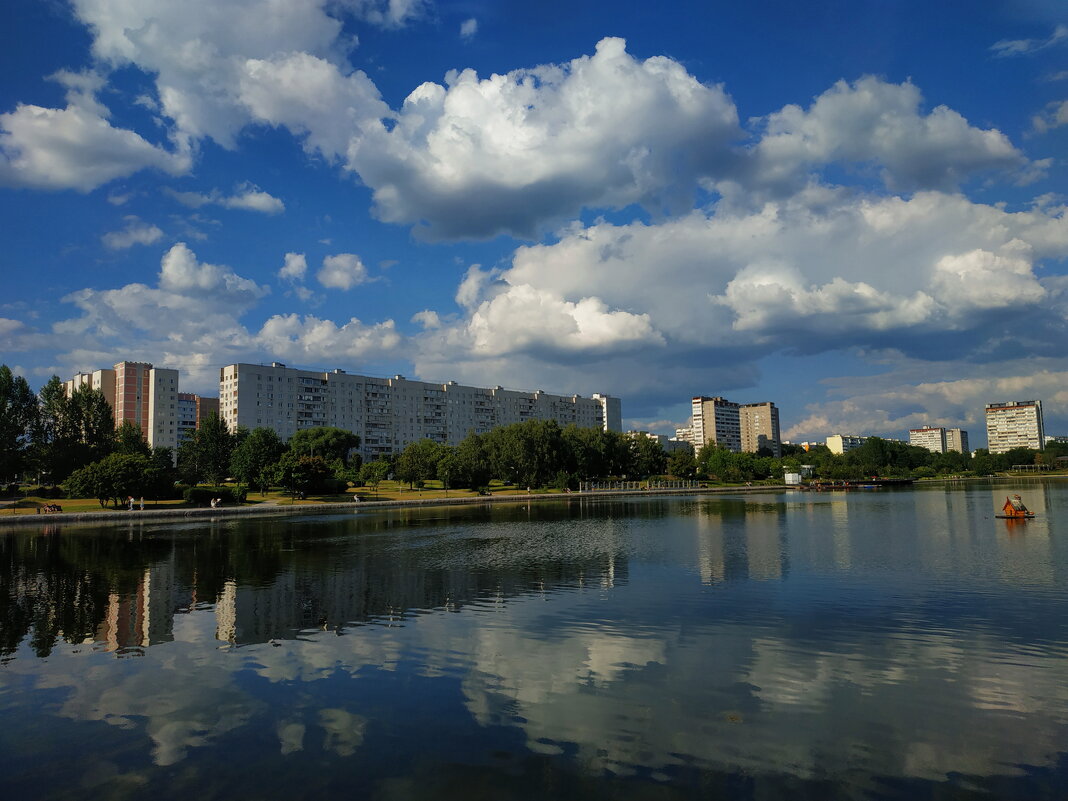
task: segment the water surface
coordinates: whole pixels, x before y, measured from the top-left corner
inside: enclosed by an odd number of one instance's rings
[[[965,484],[896,491],[650,498],[388,511],[171,525],[136,520],[120,527],[51,527],[0,534],[0,798],[170,798],[566,799],[1051,799],[1068,797],[1068,483],[1035,483]],[[1039,518],[1022,524],[993,518],[1009,492],[1020,492]]]

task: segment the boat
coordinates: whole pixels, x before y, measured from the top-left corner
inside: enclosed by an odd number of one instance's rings
[[[1022,500],[1020,495],[1017,494],[1007,498],[1001,513],[994,516],[999,519],[1022,520],[1027,520],[1035,517],[1035,513],[1027,509]]]

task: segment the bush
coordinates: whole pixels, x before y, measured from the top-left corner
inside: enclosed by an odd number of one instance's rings
[[[14,483],[3,486],[3,495],[6,497],[16,497],[21,494],[20,487],[17,483]]]
[[[186,502],[199,506],[208,506],[213,498],[220,498],[223,503],[239,504],[244,502],[247,489],[240,485],[235,487],[206,487],[196,486],[185,489],[182,496]]]
[[[323,494],[343,494],[347,492],[348,486],[348,482],[337,478],[324,478],[321,483]]]
[[[22,494],[26,497],[37,497],[51,499],[65,498],[65,492],[58,486],[49,487],[39,486],[37,487],[27,487]]]

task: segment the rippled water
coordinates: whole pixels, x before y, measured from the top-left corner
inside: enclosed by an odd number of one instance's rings
[[[0,533],[0,798],[169,798],[567,799],[1060,799],[1068,794],[1068,482],[1038,481],[892,491],[570,501],[504,507],[423,509],[175,526],[136,522],[113,528],[60,527]],[[993,519],[1008,492],[1020,492],[1039,517],[1024,524]]]

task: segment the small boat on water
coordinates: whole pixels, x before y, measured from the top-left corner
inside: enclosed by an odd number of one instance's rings
[[[1019,494],[1007,498],[1002,510],[1002,514],[995,515],[995,517],[1000,519],[1023,520],[1030,519],[1035,517],[1035,513],[1027,509],[1022,500]]]

